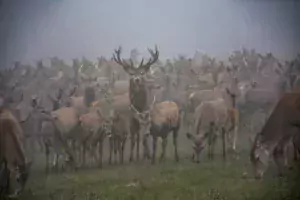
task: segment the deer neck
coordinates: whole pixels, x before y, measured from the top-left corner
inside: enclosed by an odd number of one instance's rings
[[[145,81],[143,81],[137,86],[131,79],[130,81],[130,86],[129,84],[130,89],[129,91],[130,99],[130,103],[140,112],[142,112],[146,110],[147,108],[147,91]]]

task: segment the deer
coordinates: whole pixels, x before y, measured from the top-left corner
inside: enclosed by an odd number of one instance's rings
[[[152,65],[158,60],[159,56],[159,52],[156,45],[155,47],[155,51],[148,49],[149,53],[151,54],[151,58],[144,65],[144,60],[143,58],[138,67],[135,67],[132,59],[129,59],[129,62],[121,58],[121,47],[114,52],[112,59],[118,64],[122,66],[126,73],[130,76],[129,85],[129,91],[130,105],[134,106],[138,112],[142,113],[148,110],[147,102],[148,98],[148,95],[146,75]],[[139,120],[134,116],[136,115],[131,115],[130,118],[131,145],[130,152],[130,156],[129,161],[132,162],[133,160],[133,153],[136,143],[136,158],[139,162],[140,146],[140,134],[141,126]],[[149,153],[147,153],[144,147],[144,158],[150,158]],[[142,140],[147,140],[144,136]]]
[[[256,179],[261,179],[265,172],[268,167],[268,161],[270,157],[273,157],[275,164],[277,167],[279,176],[283,175],[283,167],[285,157],[284,152],[286,146],[291,139],[299,134],[299,120],[300,116],[299,107],[299,99],[300,97],[298,92],[287,92],[281,97],[273,111],[263,127],[260,132],[256,134],[250,153],[250,159],[254,170],[254,174]],[[294,146],[298,151],[299,147],[297,140],[294,140]]]
[[[159,103],[155,103],[155,95],[153,101],[148,111],[140,112],[133,106],[131,104],[131,108],[134,112],[134,114],[139,121],[144,134],[146,138],[143,142],[146,151],[148,154],[149,150],[147,139],[150,134],[152,137],[152,143],[153,147],[152,152],[151,163],[155,165],[156,159],[156,155],[157,141],[158,137],[162,137],[162,153],[159,161],[161,162],[165,160],[165,155],[167,143],[167,138],[169,133],[173,131],[173,136],[174,154],[175,162],[179,162],[178,148],[178,144],[177,140],[180,127],[180,111],[179,107],[175,102],[171,101],[164,101]]]

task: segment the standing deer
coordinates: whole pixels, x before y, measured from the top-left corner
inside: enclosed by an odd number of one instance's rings
[[[146,80],[145,76],[150,69],[151,65],[152,65],[157,61],[159,56],[159,52],[156,45],[155,51],[148,49],[151,55],[151,57],[145,65],[143,58],[141,62],[137,68],[135,67],[132,59],[129,59],[130,63],[120,58],[121,50],[121,46],[113,55],[113,60],[117,63],[122,66],[126,73],[130,75],[129,86],[129,93],[130,103],[138,112],[142,113],[148,110],[147,102],[148,96],[146,85]],[[131,116],[130,124],[131,140],[130,161],[133,161],[133,153],[136,142],[137,146],[136,152],[137,160],[139,160],[139,153],[140,137],[141,127],[138,119],[132,115]],[[144,148],[144,157],[150,157],[148,152],[147,154]],[[146,140],[144,136],[142,140]]]
[[[152,161],[151,159],[152,164],[155,164],[156,158],[157,141],[158,137],[162,138],[162,153],[160,157],[160,162],[165,160],[165,155],[167,143],[167,138],[170,132],[173,132],[174,157],[174,158],[177,163],[179,160],[177,144],[178,132],[180,128],[180,113],[178,105],[172,101],[166,101],[155,104],[155,95],[154,99],[148,111],[140,112],[135,108],[131,105],[134,114],[139,121],[141,125],[141,129],[143,130],[144,136],[146,138],[143,142],[146,151],[149,152],[147,140],[147,136],[150,135],[152,136],[152,143],[153,147],[152,152]]]

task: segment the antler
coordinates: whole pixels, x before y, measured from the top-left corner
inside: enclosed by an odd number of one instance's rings
[[[201,74],[195,71],[195,70],[191,68],[190,71],[191,73],[198,77],[198,76]]]
[[[148,50],[151,55],[151,57],[146,64],[143,64],[144,60],[143,58],[139,66],[140,67],[138,68],[143,70],[143,73],[147,73],[149,70],[151,66],[152,65],[158,60],[159,56],[159,52],[157,46],[156,44],[155,47],[155,52],[151,49],[148,48]]]
[[[133,62],[131,58],[130,60],[130,64],[129,64],[123,59],[121,59],[120,55],[122,50],[120,45],[120,47],[118,49],[114,50],[113,56],[112,59],[117,63],[123,67],[125,71],[131,75],[132,75],[136,74],[135,70],[136,71],[133,67]]]
[[[142,74],[144,74],[148,72],[151,66],[152,65],[157,61],[159,56],[159,52],[157,46],[156,44],[155,47],[155,53],[153,50],[149,49],[148,50],[151,55],[151,57],[145,65],[144,63],[144,59],[141,61],[138,68],[134,68],[133,60],[129,58],[130,64],[125,61],[125,60],[120,58],[121,51],[121,47],[118,48],[120,49],[115,50],[115,51],[112,58],[115,62],[122,66],[123,66],[124,70],[131,75]]]
[[[196,78],[198,82],[201,76],[201,73],[199,72],[197,72],[191,68],[190,71]]]
[[[214,65],[216,61],[216,59],[214,58],[209,58],[209,63],[210,65]]]

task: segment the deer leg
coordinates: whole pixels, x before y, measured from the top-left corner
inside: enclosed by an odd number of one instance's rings
[[[96,144],[92,144],[91,147],[91,151],[92,165],[95,165],[96,164],[98,159],[97,160],[98,156],[97,149],[98,145],[98,141]]]
[[[138,131],[136,134],[136,139],[137,147],[136,151],[137,161],[139,161],[139,157],[140,147],[140,134]]]
[[[225,135],[225,139],[228,143],[226,151],[228,151],[228,152],[230,155],[233,151],[232,147],[233,145],[232,146],[233,142],[233,133],[234,127],[232,124],[229,129]]]
[[[102,168],[103,166],[103,140],[101,139],[99,143],[99,148],[98,146],[99,150],[99,167]]]
[[[71,141],[71,148],[72,148],[74,153],[75,153],[76,158],[79,160],[79,154],[77,153],[79,153],[77,148],[76,147],[75,141],[71,140],[70,143]]]
[[[118,146],[119,162],[120,165],[122,158],[122,145],[123,141],[122,137],[120,137],[118,143],[119,143]]]
[[[164,137],[162,139],[162,152],[160,158],[160,162],[164,161],[165,159],[165,154],[167,143],[167,139],[168,138]]]
[[[35,143],[34,138],[33,140],[33,136],[30,136],[28,140],[29,146],[30,144],[30,149],[32,152],[36,152]]]
[[[191,161],[194,162],[195,162],[195,152],[193,152],[191,157]]]
[[[151,160],[152,164],[155,164],[156,157],[156,153],[157,141],[157,136],[153,136],[153,143],[152,158],[152,162]]]
[[[123,162],[122,161],[122,146],[123,140],[121,137],[119,140],[118,150],[119,156],[119,163]]]
[[[96,149],[97,143],[96,145],[92,144],[91,140],[89,143],[89,150],[90,154],[89,152],[90,167],[93,167],[94,163],[95,165],[96,153]]]
[[[297,162],[299,158],[298,159],[299,155],[299,149],[297,143],[299,141],[296,141],[300,139],[296,138],[300,136],[294,136],[292,141],[293,143],[293,156],[294,162]]]
[[[110,148],[109,152],[110,150],[109,159],[109,163],[111,166],[112,160],[112,152],[114,147],[113,146],[113,139],[112,135],[109,139],[109,150]]]
[[[73,145],[75,146],[75,151],[77,155],[78,159],[79,166],[80,164],[81,166],[82,159],[82,155],[81,157],[82,153],[82,149],[81,145],[78,145],[77,143]]]
[[[283,171],[285,164],[285,155],[284,157],[285,144],[287,143],[288,139],[288,137],[286,137],[282,139],[276,146],[273,151],[273,157],[276,165],[278,169],[278,175],[281,176],[283,175]]]
[[[213,134],[212,142],[211,147],[211,153],[212,151],[211,156],[211,160],[214,160],[215,154],[214,155],[215,151],[215,148],[217,139],[217,135],[215,134]]]
[[[86,151],[85,149],[86,155],[85,153],[86,159],[86,166],[89,167],[90,167],[91,161],[91,159],[89,154],[90,150],[90,147],[87,143],[86,146]]]
[[[295,146],[296,150],[296,164],[299,165],[299,160],[300,150],[297,146],[297,149]]]
[[[90,153],[88,153],[89,159],[89,166],[92,167],[95,161],[95,153],[94,149],[95,151],[94,146],[93,144],[89,144],[89,148],[88,152]]]
[[[53,157],[53,162],[52,167],[55,172],[58,172],[58,160],[59,156],[57,152],[55,152],[53,156],[54,158]]]
[[[234,127],[233,138],[233,146],[232,147],[235,158],[238,159],[238,157],[236,148],[238,133],[238,126],[236,123]]]
[[[85,162],[84,159],[84,142],[81,146],[81,167],[83,167]]]
[[[210,137],[209,135],[210,141],[210,155],[211,153],[210,158],[212,161],[214,158],[214,154],[215,138],[216,135],[215,130],[215,123],[211,123],[210,126],[210,134],[209,132]]]
[[[126,137],[124,137],[122,142],[121,155],[121,164],[123,164],[124,160],[124,153],[126,141],[127,140]]]
[[[211,134],[209,131],[208,136],[208,159],[211,160]]]
[[[175,162],[179,162],[178,147],[178,140],[177,142],[178,137],[178,133],[180,126],[179,126],[174,130],[173,131],[173,140],[174,152]]]
[[[132,162],[133,160],[133,153],[135,145],[135,135],[132,131],[131,135],[131,139],[130,137],[131,141],[130,154],[130,156],[129,161]]]
[[[278,175],[281,177],[283,174],[283,167],[285,162],[283,154],[284,154],[284,151],[282,147],[278,146],[274,149],[273,154],[274,160],[278,169]]]
[[[222,142],[222,148],[223,160],[226,161],[226,138],[225,133],[226,135],[225,128],[223,127],[221,128]]]
[[[143,159],[146,160],[144,159],[149,159],[150,157],[148,141],[148,136],[144,135],[143,138],[143,145],[144,149],[143,154]]]
[[[37,142],[39,147],[39,148],[41,152],[44,150],[43,147],[43,143],[39,137]],[[35,146],[34,144],[33,146]]]
[[[297,153],[297,148],[295,144],[293,144],[293,156],[294,162],[298,161],[298,153],[297,155],[298,151]]]
[[[83,157],[83,161],[82,159],[83,163],[82,162],[83,166],[84,167],[85,167],[86,161],[86,144],[84,141],[83,146],[82,151],[83,149],[82,153],[83,155],[82,154]]]
[[[49,160],[50,150],[49,146],[45,140],[44,145],[45,143],[45,148],[46,162],[46,175],[48,175],[49,171]]]
[[[114,139],[114,164],[117,164],[117,155],[119,148],[119,138],[118,137]]]

